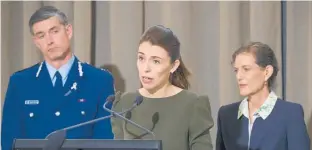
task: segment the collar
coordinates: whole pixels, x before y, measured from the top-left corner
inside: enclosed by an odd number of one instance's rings
[[[46,62],[47,69],[52,80],[55,76],[55,72],[58,71],[59,71],[61,75],[63,80],[65,80],[66,79],[71,68],[73,64],[75,59],[74,55],[72,55],[72,56],[68,62],[60,67],[58,70],[48,63]]]
[[[278,98],[276,94],[272,91],[271,91],[268,97],[262,105],[255,113],[256,114],[258,114],[261,118],[265,120],[270,114],[272,111]],[[237,119],[238,119],[243,115],[247,118],[249,118],[248,102],[247,97],[243,99],[239,106],[238,114]]]
[[[61,74],[63,79],[67,77],[70,70],[74,63],[77,61],[78,65],[78,68],[79,76],[82,77],[84,72],[83,73],[82,63],[78,60],[79,59],[75,57],[77,56],[72,55],[71,59],[64,65],[59,69],[59,70]],[[36,73],[36,78],[38,78],[41,72],[42,68],[44,65],[44,63],[48,71],[51,78],[52,80],[57,70],[47,63],[44,62],[46,61],[42,61],[39,65],[38,69]]]

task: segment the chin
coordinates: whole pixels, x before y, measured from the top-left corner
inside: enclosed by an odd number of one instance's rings
[[[54,61],[59,60],[63,60],[65,57],[63,55],[59,54],[57,55],[50,55],[50,59]]]
[[[249,91],[241,90],[240,91],[240,95],[245,97],[251,94],[250,93]]]
[[[154,86],[144,85],[143,84],[143,88],[150,91],[151,90],[155,89],[155,87]]]
[[[142,84],[142,86],[145,90],[150,91],[154,91],[156,88],[156,86],[152,85],[146,85]]]

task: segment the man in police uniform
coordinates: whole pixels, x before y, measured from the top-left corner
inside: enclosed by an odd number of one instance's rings
[[[35,45],[39,48],[45,60],[31,67],[14,73],[10,79],[3,109],[2,134],[2,150],[8,150],[12,148],[12,143],[15,138],[38,139],[43,139],[50,133],[56,130],[108,115],[110,114],[102,109],[107,96],[114,94],[113,76],[107,71],[98,69],[85,63],[80,62],[77,57],[73,55],[70,46],[70,42],[73,30],[71,24],[69,24],[66,15],[57,9],[51,6],[46,6],[37,10],[30,18],[29,24]],[[67,133],[67,138],[84,139],[88,139],[92,138],[99,139],[112,139],[113,135],[111,129],[110,120],[106,120],[95,123],[70,130]]]

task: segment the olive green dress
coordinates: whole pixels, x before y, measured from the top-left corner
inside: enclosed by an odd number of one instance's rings
[[[155,134],[155,140],[161,140],[162,142],[163,150],[213,150],[212,145],[210,131],[214,124],[212,119],[209,100],[207,96],[199,96],[187,90],[183,90],[175,95],[164,98],[151,98],[143,97],[143,102],[129,113],[125,116],[138,124],[154,132]],[[142,130],[118,118],[112,118],[112,128],[115,139],[153,139],[153,135],[149,134]],[[112,110],[119,112],[123,111],[131,107],[135,101],[136,97],[140,95],[138,91],[137,92],[125,93],[122,95],[116,95]]]

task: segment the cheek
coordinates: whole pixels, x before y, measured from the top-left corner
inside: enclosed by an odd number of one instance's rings
[[[55,37],[55,42],[60,45],[66,45],[68,40],[66,40],[68,39],[64,37],[66,36],[60,36],[56,38]]]
[[[164,67],[155,69],[155,72],[154,72],[158,79],[164,81],[169,80],[170,70],[171,69],[163,68]]]
[[[60,45],[64,45],[65,46],[69,44],[70,44],[68,36],[66,33],[58,33],[60,34],[56,34],[54,37],[54,42]]]
[[[256,87],[257,88],[263,85],[265,80],[264,79],[265,77],[260,73],[255,74],[257,73],[253,74],[250,76],[249,76],[247,80],[248,80],[248,84],[252,87]]]
[[[47,50],[47,45],[44,40],[37,42],[36,46],[40,49],[41,52],[46,52],[47,51],[46,48]]]

